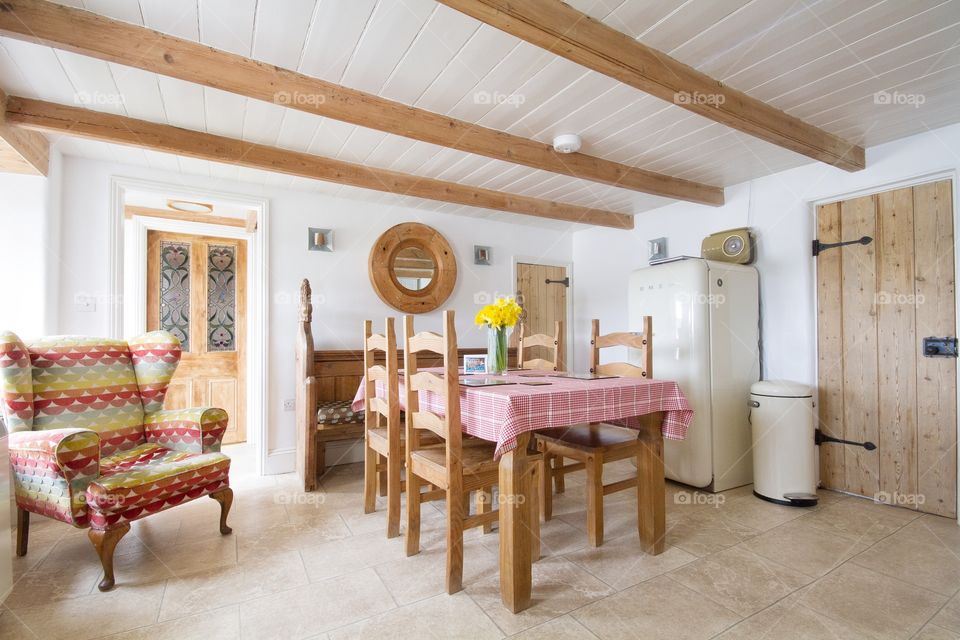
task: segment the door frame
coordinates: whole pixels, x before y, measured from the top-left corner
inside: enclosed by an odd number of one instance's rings
[[[822,205],[919,185],[951,179],[953,188],[954,258],[955,296],[955,319],[954,336],[960,334],[960,294],[955,283],[960,282],[960,224],[960,207],[957,202],[960,195],[960,170],[955,168],[939,171],[926,173],[902,179],[882,183],[808,200],[809,222],[812,233],[811,238],[816,239],[818,226],[817,219],[817,208]],[[818,320],[817,265],[816,258],[811,256],[812,268],[812,278],[810,283],[813,305],[812,324],[813,328],[814,348],[819,346]],[[957,521],[960,525],[960,391],[955,400],[957,404],[957,476],[955,480],[957,488]],[[814,388],[819,380],[818,357],[813,353],[813,364]],[[960,362],[957,364],[957,389],[960,389]]]
[[[568,370],[574,370],[576,351],[573,340],[574,332],[573,322],[574,316],[573,310],[574,306],[574,287],[575,281],[572,262],[517,255],[513,255],[511,266],[511,289],[516,296],[518,268],[518,263],[532,264],[542,266],[565,267],[570,283],[567,289],[567,299],[565,324],[566,328],[565,335],[566,351],[564,358]]]
[[[110,319],[110,334],[115,338],[146,332],[146,276],[147,232],[151,230],[207,235],[247,240],[247,349],[246,366],[247,440],[254,448],[258,475],[283,472],[288,452],[282,451],[269,452],[267,427],[269,364],[267,349],[269,342],[269,281],[268,277],[269,221],[268,199],[248,195],[228,193],[161,182],[113,176],[111,180],[111,211],[110,262],[112,313]],[[241,228],[204,223],[147,217],[138,215],[126,220],[124,213],[127,190],[156,193],[171,197],[242,205],[257,213],[257,230],[251,233]]]

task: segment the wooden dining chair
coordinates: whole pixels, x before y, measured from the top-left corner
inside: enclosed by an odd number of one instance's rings
[[[638,492],[638,533],[640,528],[639,473],[629,478],[607,485],[603,485],[603,464],[634,457],[640,469],[641,443],[638,430],[604,423],[595,423],[537,431],[535,437],[537,449],[544,455],[541,504],[543,518],[548,521],[552,516],[552,477],[557,480],[557,492],[563,492],[563,475],[575,471],[586,469],[587,527],[590,545],[601,546],[603,539],[603,499],[605,495],[636,488]],[[652,317],[644,316],[642,323],[643,330],[641,334],[623,332],[600,335],[599,320],[592,320],[590,372],[599,375],[652,378]],[[600,363],[600,350],[612,347],[625,347],[640,350],[640,365],[625,362]],[[563,464],[564,457],[576,460],[574,464]]]
[[[499,463],[494,457],[495,443],[463,436],[461,423],[458,352],[453,310],[446,310],[443,315],[443,335],[424,331],[415,335],[413,316],[405,316],[404,320],[407,493],[406,553],[409,557],[420,552],[420,513],[422,501],[446,499],[447,541],[446,583],[448,593],[452,594],[462,590],[463,558],[463,533],[465,529],[493,524],[498,518],[498,512],[490,509],[491,500],[482,501],[488,508],[480,509],[473,515],[469,515],[470,493],[478,490],[487,495],[498,481]],[[443,373],[418,369],[417,355],[426,352],[443,356]],[[420,391],[429,392],[443,405],[443,415],[420,405]],[[424,444],[424,440],[432,434],[442,439],[441,445]]]
[[[554,335],[542,334],[526,335],[526,324],[522,322],[520,329],[517,358],[517,366],[522,369],[565,371],[563,360],[564,348],[563,335],[563,321],[555,321]],[[532,357],[531,350],[536,347],[542,347],[551,351],[552,359]]]
[[[394,317],[387,317],[384,334],[373,334],[371,320],[364,321],[364,403],[365,411],[364,486],[364,513],[375,512],[378,487],[386,489],[387,505],[387,538],[399,536],[402,485],[401,472],[404,462],[403,429],[401,425],[399,390],[399,367]],[[385,365],[375,363],[378,352],[384,354]],[[386,399],[377,396],[377,382],[382,386]]]

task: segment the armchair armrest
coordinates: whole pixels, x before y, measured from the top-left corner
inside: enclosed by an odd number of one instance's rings
[[[202,407],[180,410],[163,410],[147,413],[144,419],[145,435],[147,442],[155,443],[172,450],[195,453],[219,452],[222,438],[228,425],[228,415],[223,409]]]
[[[79,526],[85,526],[87,518],[86,489],[100,475],[100,436],[92,430],[72,428],[36,431],[24,431],[11,433],[8,440],[17,503],[20,508],[52,517]]]

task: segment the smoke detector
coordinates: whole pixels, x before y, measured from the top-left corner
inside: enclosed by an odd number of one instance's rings
[[[562,134],[556,136],[553,141],[553,146],[556,152],[566,154],[577,152],[581,147],[581,137],[575,134]]]

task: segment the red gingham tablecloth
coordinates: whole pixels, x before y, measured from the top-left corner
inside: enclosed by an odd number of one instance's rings
[[[685,439],[688,427],[693,417],[693,410],[677,384],[671,381],[622,377],[605,379],[586,380],[552,377],[546,372],[518,371],[499,376],[517,384],[486,387],[460,387],[461,419],[463,430],[467,434],[497,443],[496,457],[514,448],[517,436],[524,432],[594,422],[612,422],[637,427],[638,423],[630,418],[661,411],[665,412],[662,431],[665,438],[677,440]],[[440,414],[444,411],[442,398],[433,392],[420,391],[420,409]],[[353,411],[364,411],[363,381],[352,403]],[[519,383],[531,381],[549,381],[550,386],[528,386]],[[401,403],[404,397],[403,380],[401,375],[400,389]],[[377,395],[386,395],[379,382]],[[528,377],[536,372],[542,377]]]

